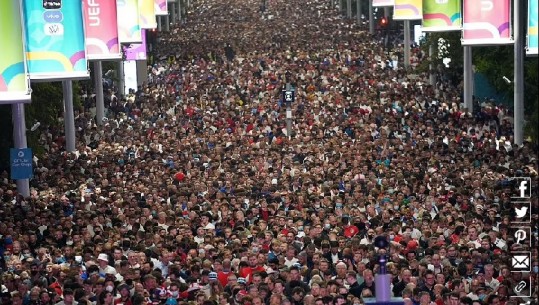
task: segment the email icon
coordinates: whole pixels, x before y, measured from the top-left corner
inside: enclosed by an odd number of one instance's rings
[[[511,267],[512,265],[512,272],[530,272],[531,270],[531,263],[530,265],[531,257],[531,253],[529,252],[523,253],[525,252],[521,253],[513,253],[511,263],[512,261]]]

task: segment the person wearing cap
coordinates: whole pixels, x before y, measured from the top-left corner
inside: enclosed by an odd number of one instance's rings
[[[114,300],[114,305],[133,305],[130,288],[127,284],[122,284],[118,286],[117,290],[119,294],[119,297]]]

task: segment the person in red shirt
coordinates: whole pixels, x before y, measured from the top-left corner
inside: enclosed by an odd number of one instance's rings
[[[242,268],[239,273],[240,277],[244,277],[247,281],[250,284],[252,280],[252,274],[256,272],[261,272],[266,271],[264,267],[259,265],[259,262],[257,258],[257,254],[253,253],[250,253],[248,258],[249,266],[247,267]]]
[[[228,279],[229,275],[233,274],[232,270],[231,269],[231,263],[230,259],[224,259],[222,262],[222,269],[219,271],[217,271],[217,278],[218,280],[224,288],[228,283]]]

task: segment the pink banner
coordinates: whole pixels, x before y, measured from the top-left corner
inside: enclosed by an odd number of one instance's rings
[[[393,6],[395,1],[393,0],[372,0],[372,6],[374,7],[378,7]]]
[[[511,17],[510,0],[486,0],[482,1],[472,0],[463,0],[463,34],[462,45],[488,45],[509,44],[513,43],[511,36],[511,29],[510,25]]]
[[[145,60],[147,59],[146,50],[146,30],[142,29],[144,30],[141,30],[142,39],[142,43],[130,44],[129,46],[122,48],[124,49],[125,59],[129,61],[134,60]]]
[[[116,0],[83,0],[83,6],[85,29],[87,56],[88,60],[121,59],[120,48],[118,38],[117,13]]]
[[[168,15],[168,11],[167,0],[154,0],[155,14],[156,15]]]

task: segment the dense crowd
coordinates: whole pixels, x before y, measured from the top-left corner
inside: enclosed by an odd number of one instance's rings
[[[63,131],[45,125],[40,140],[46,153],[36,160],[31,198],[21,198],[5,172],[0,181],[0,280],[2,305],[27,305],[252,304],[358,305],[375,296],[374,277],[380,269],[380,250],[387,253],[392,295],[403,298],[404,304],[508,305],[537,300],[537,288],[531,298],[515,298],[515,284],[524,281],[537,286],[538,267],[537,238],[537,152],[529,145],[513,146],[510,112],[492,102],[478,103],[472,114],[462,107],[461,87],[441,77],[431,86],[427,74],[413,68],[427,57],[420,48],[413,48],[411,71],[403,68],[402,43],[395,34],[386,45],[383,34],[369,35],[367,29],[345,19],[326,1],[269,0],[262,13],[260,1],[200,0],[194,3],[184,24],[160,35],[155,57],[162,60],[149,68],[149,82],[123,97],[109,90],[105,125],[96,127],[90,103],[76,114],[77,152],[65,153]],[[529,243],[514,241],[514,223],[525,220],[516,217],[511,197],[518,191],[514,177],[529,177],[534,193],[529,204],[532,226]],[[511,252],[532,251],[531,272],[511,272]],[[288,134],[282,88],[294,88],[296,97],[292,107],[292,131]],[[378,235],[389,241],[385,251],[373,243]]]

